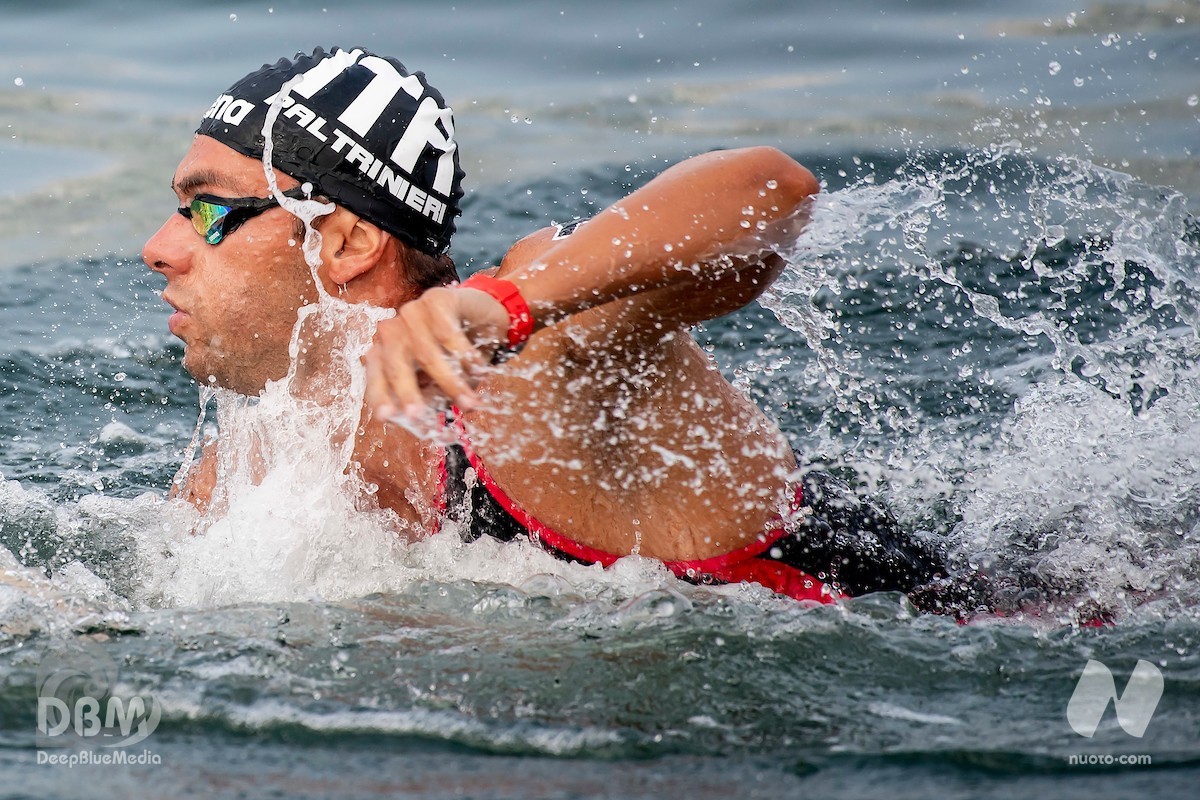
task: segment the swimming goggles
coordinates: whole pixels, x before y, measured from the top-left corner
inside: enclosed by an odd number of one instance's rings
[[[245,222],[279,204],[275,197],[263,198],[225,198],[204,194],[194,198],[188,206],[177,208],[178,213],[191,221],[196,231],[211,245],[216,245]],[[293,199],[303,199],[307,196],[302,187],[297,187],[281,193],[286,197]]]

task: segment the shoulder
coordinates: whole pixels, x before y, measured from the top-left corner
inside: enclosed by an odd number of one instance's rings
[[[506,274],[536,261],[558,242],[570,236],[581,226],[586,223],[587,219],[576,219],[569,222],[551,225],[536,231],[522,238],[509,248],[495,274],[496,277],[502,277]]]
[[[217,477],[217,446],[215,440],[203,444],[200,458],[191,464],[182,468],[173,481],[168,495],[169,499],[182,498],[194,506],[203,513],[210,504]]]

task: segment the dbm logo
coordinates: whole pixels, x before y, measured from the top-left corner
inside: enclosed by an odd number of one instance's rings
[[[42,747],[60,747],[88,742],[103,747],[122,748],[144,741],[157,727],[161,714],[160,705],[152,695],[123,696],[117,693],[117,665],[102,648],[84,639],[56,646],[42,659],[37,676],[37,746]]]
[[[1118,695],[1113,674],[1103,663],[1089,659],[1067,706],[1067,718],[1073,730],[1079,735],[1090,738],[1094,735],[1111,701],[1115,706],[1118,723],[1127,734],[1139,738],[1143,736],[1163,694],[1164,682],[1160,669],[1148,661],[1139,659],[1122,695]]]

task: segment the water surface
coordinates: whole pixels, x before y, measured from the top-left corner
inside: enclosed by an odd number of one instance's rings
[[[168,10],[149,3],[8,3],[0,12],[0,475],[0,566],[27,583],[0,588],[0,754],[7,797],[130,796],[150,781],[186,796],[281,794],[294,797],[785,796],[823,792],[859,796],[1184,795],[1195,781],[1200,567],[1200,449],[1197,294],[1200,290],[1198,4],[1172,3],[748,3],[491,4],[473,0],[439,8],[415,4],[215,3]],[[960,625],[885,594],[810,610],[751,587],[700,588],[678,583],[653,563],[629,558],[609,572],[560,563],[526,545],[462,544],[448,534],[404,547],[377,516],[351,514],[333,493],[256,495],[209,537],[190,537],[193,516],[163,498],[197,422],[197,393],[166,330],[160,283],[138,260],[140,244],[174,208],[168,180],[200,113],[221,89],[261,62],[317,44],[367,45],[426,71],[456,108],[469,192],[454,256],[469,272],[496,261],[510,242],[542,224],[590,215],[682,157],[714,147],[772,143],[811,167],[825,188],[808,233],[788,250],[790,269],[761,303],[696,331],[726,373],[770,412],[808,462],[836,470],[883,496],[908,528],[945,539],[957,567],[991,574],[1010,619]],[[163,721],[144,745],[162,758],[156,767],[38,766],[34,700],[40,663],[82,640],[118,664],[122,685],[158,699]],[[1165,694],[1143,738],[1126,735],[1110,710],[1092,739],[1072,732],[1065,707],[1088,659],[1108,664],[1120,690],[1140,658],[1162,670]],[[1069,756],[1151,755],[1152,766],[1072,766]],[[1098,607],[1113,624],[1080,628],[1078,611]]]

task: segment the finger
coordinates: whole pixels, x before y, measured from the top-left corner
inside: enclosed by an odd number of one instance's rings
[[[430,327],[438,342],[453,361],[463,382],[472,392],[480,383],[487,372],[496,343],[492,339],[473,340],[473,331],[467,328],[468,310],[461,306],[464,293],[459,291],[447,291],[431,297],[431,313],[437,321]]]
[[[411,349],[412,332],[404,320],[398,317],[381,323],[377,331],[376,342],[372,348],[377,354],[385,385],[401,411],[408,416],[415,418],[420,415],[425,405],[419,385]]]
[[[364,399],[368,406],[376,417],[386,420],[395,416],[398,412],[397,402],[388,386],[378,345],[373,345],[365,355],[366,375],[366,383]]]
[[[472,342],[460,324],[453,324],[449,321],[454,318],[447,315],[446,323],[435,327],[434,332],[442,346],[460,367],[472,387],[478,383],[478,372],[489,363],[484,351],[490,343],[477,344]]]
[[[435,303],[418,301],[405,306],[401,311],[412,335],[409,342],[415,363],[429,380],[443,393],[463,409],[476,407],[477,398],[465,375],[461,361],[465,353],[472,352],[469,341],[464,343],[457,316],[444,307],[438,308]],[[466,350],[454,350],[465,346]]]

